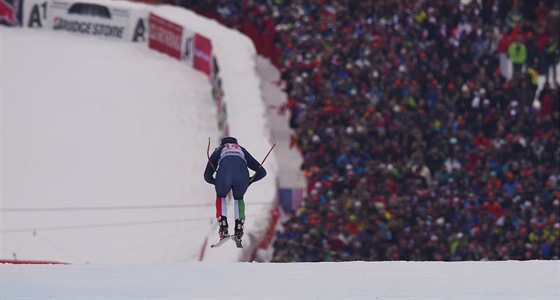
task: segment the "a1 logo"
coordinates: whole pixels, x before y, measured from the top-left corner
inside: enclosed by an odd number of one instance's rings
[[[42,28],[43,26],[43,22],[46,21],[47,17],[47,8],[48,4],[46,1],[42,3],[34,3],[29,14],[28,22],[27,23],[27,27],[34,28]]]
[[[145,19],[141,18],[139,18],[134,29],[132,40],[134,42],[145,42],[146,40],[146,32]]]

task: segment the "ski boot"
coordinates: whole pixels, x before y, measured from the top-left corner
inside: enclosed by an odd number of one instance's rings
[[[222,216],[218,218],[219,232],[219,236],[220,240],[229,237],[227,217],[223,216]]]
[[[241,241],[242,243],[242,237],[244,233],[243,231],[244,227],[244,220],[240,219],[236,219],[235,222],[235,228],[234,230],[236,246],[239,248],[243,248],[242,247]]]

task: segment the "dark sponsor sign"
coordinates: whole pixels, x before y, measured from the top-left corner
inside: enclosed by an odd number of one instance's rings
[[[90,3],[73,3],[67,11],[68,14],[82,15],[87,16],[94,16],[107,19],[111,19],[111,13],[108,7],[101,5]]]

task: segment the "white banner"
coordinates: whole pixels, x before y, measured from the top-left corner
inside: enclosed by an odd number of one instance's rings
[[[59,0],[28,0],[23,2],[23,26],[30,28],[45,28],[105,37],[147,44],[148,36],[148,17],[149,11],[146,9],[133,9],[125,7],[118,7],[119,2],[113,3],[107,1],[103,1],[95,3]]]
[[[129,14],[128,10],[119,8],[114,8],[100,4],[77,2],[76,3],[60,1],[53,1],[50,6],[50,11],[48,15],[48,27],[54,30],[58,30],[83,34],[123,40],[128,39],[129,34],[128,30],[129,18]]]

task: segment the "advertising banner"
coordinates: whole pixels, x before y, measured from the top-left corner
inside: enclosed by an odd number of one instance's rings
[[[211,72],[212,52],[212,45],[211,40],[197,33],[195,34],[194,49],[194,55],[193,66],[194,68],[203,72],[210,76]]]
[[[0,24],[12,27],[21,27],[22,25],[23,0],[0,0]]]
[[[22,27],[37,28],[45,28],[47,21],[47,9],[49,4],[49,0],[35,0],[31,1],[27,0],[23,2],[23,20]]]
[[[49,8],[50,9],[48,17],[49,27],[55,30],[64,31],[121,40],[126,40],[128,37],[129,11],[125,9],[111,7],[98,4],[78,2],[74,3],[59,1],[53,1]]]
[[[148,44],[148,14],[149,14],[148,10],[140,9],[135,10],[130,10],[130,21],[129,25],[130,31],[130,37],[128,37],[128,40],[135,43],[141,43]]]
[[[181,52],[183,28],[179,25],[162,18],[150,12],[149,17],[149,22],[148,46],[153,49],[167,54],[180,60],[181,58]]]

